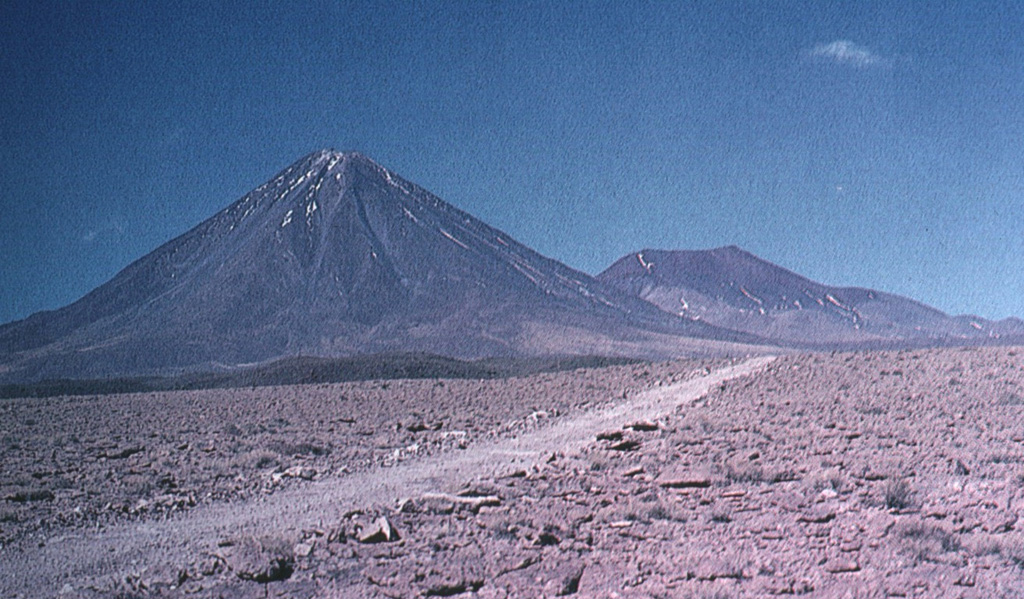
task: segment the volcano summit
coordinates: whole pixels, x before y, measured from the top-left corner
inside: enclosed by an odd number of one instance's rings
[[[324,150],[308,155],[206,221],[128,266],[111,280],[64,309],[40,313],[0,327],[0,379],[19,382],[55,378],[88,378],[166,374],[236,367],[291,356],[343,356],[384,352],[430,352],[460,358],[573,354],[667,355],[716,346],[707,340],[751,342],[753,337],[667,314],[643,300],[539,254],[359,154]]]

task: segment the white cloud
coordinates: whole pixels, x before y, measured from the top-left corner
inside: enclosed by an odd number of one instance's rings
[[[809,51],[809,55],[814,59],[857,68],[865,68],[887,66],[889,61],[868,48],[847,40],[837,40],[826,44],[820,44]]]
[[[87,230],[81,237],[81,241],[87,243],[91,243],[95,241],[100,237],[109,234],[120,235],[124,233],[124,226],[119,222],[113,221],[99,227]]]

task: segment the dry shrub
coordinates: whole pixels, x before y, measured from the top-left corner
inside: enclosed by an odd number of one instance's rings
[[[226,434],[232,436],[240,436],[245,433],[234,423],[229,423],[223,427],[222,431]]]
[[[730,513],[727,509],[723,508],[717,508],[712,511],[710,516],[710,520],[715,523],[720,523],[722,524],[731,522],[732,518]]]
[[[280,464],[280,455],[269,451],[261,450],[256,450],[240,454],[231,459],[229,466],[232,470],[261,470],[273,468],[277,468]]]
[[[990,536],[986,536],[974,542],[971,547],[971,552],[976,556],[997,555],[1001,555],[1003,551],[1003,547],[999,540]]]
[[[902,479],[890,479],[885,484],[883,488],[883,497],[886,508],[900,510],[910,507],[913,493],[908,483]]]
[[[765,481],[767,477],[763,468],[759,464],[753,463],[748,464],[743,464],[736,466],[730,464],[725,467],[725,477],[728,482],[734,483],[759,484]]]
[[[844,487],[845,482],[843,477],[839,470],[832,468],[813,474],[810,478],[810,485],[816,491],[821,491],[829,489],[840,493]]]
[[[1015,536],[1006,536],[1000,540],[999,547],[999,553],[1011,563],[1024,571],[1024,537],[1017,535]]]
[[[305,455],[322,456],[330,453],[330,448],[312,443],[306,442],[295,443],[286,441],[275,441],[267,444],[267,449],[276,453],[287,456],[298,455]]]
[[[960,551],[962,544],[956,535],[938,526],[917,521],[898,524],[896,531],[896,536],[905,542],[905,548],[917,559],[923,561],[934,561],[943,554]]]
[[[678,522],[687,522],[687,517],[683,512],[673,506],[668,506],[658,503],[647,510],[645,515],[648,522],[660,520]]]
[[[746,484],[758,485],[763,484],[774,484],[796,480],[798,476],[792,470],[785,470],[771,471],[756,463],[747,462],[734,465],[728,463],[724,468],[725,483]]]

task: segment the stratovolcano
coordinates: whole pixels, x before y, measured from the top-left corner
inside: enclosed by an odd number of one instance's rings
[[[692,340],[753,341],[752,337],[664,313],[647,302],[543,256],[360,154],[321,150],[304,157],[206,221],[128,266],[106,283],[69,306],[0,327],[0,378],[10,381],[166,374],[233,367],[291,356],[342,356],[388,352],[427,352],[460,358],[578,354],[679,355],[705,346]]]

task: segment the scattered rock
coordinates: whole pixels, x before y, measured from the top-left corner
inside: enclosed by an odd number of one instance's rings
[[[658,430],[659,426],[657,423],[650,422],[646,421],[638,421],[626,425],[624,428],[631,429],[638,432],[649,432]]]
[[[207,555],[199,562],[197,570],[201,576],[208,577],[219,574],[225,570],[226,564],[226,559],[219,555]]]
[[[827,523],[835,519],[837,513],[833,510],[821,510],[817,511],[814,511],[802,514],[798,518],[799,522],[819,524]]]
[[[424,597],[448,597],[471,592],[475,592],[483,586],[484,581],[480,579],[474,579],[470,580],[462,579],[455,581],[443,580],[431,583],[425,587],[423,594]]]
[[[636,476],[645,472],[644,466],[634,466],[622,471],[621,476],[628,478]]]
[[[428,493],[411,503],[415,510],[438,514],[449,514],[459,510],[468,510],[477,514],[482,507],[495,507],[500,506],[501,502],[500,498],[494,495],[474,496],[460,496],[436,493]],[[403,512],[407,510],[403,506]]]
[[[316,470],[310,467],[304,466],[292,466],[282,473],[285,478],[297,478],[305,480],[312,480],[316,475]]]
[[[533,555],[529,555],[510,566],[503,568],[497,573],[496,578],[508,573],[525,569],[540,562],[540,557]]]
[[[278,538],[265,538],[259,539],[252,537],[242,539],[227,546],[228,550],[224,558],[228,566],[238,578],[265,584],[271,582],[289,579],[294,571],[294,559],[292,550],[288,543]]]
[[[848,560],[829,560],[824,567],[825,571],[835,574],[856,572],[860,570],[860,566],[856,561]]]
[[[711,486],[711,478],[710,474],[704,471],[694,471],[671,469],[660,474],[655,481],[659,486],[669,489],[686,488],[706,488]]]
[[[284,479],[289,478],[305,480],[311,480],[315,478],[316,474],[316,470],[307,466],[292,466],[281,472],[275,472],[270,475],[270,480],[274,483],[281,483]]]
[[[641,444],[638,440],[626,439],[612,444],[608,446],[608,449],[615,451],[633,451],[640,447]]]
[[[144,450],[141,446],[131,446],[118,451],[106,452],[100,457],[105,457],[109,459],[124,459],[141,452]]]
[[[369,544],[397,541],[400,537],[397,531],[391,524],[386,516],[380,516],[371,524],[357,524],[357,539],[360,543]]]
[[[556,596],[566,596],[574,594],[578,592],[581,579],[585,568],[582,564],[572,568],[561,578],[559,586],[556,592]]]

